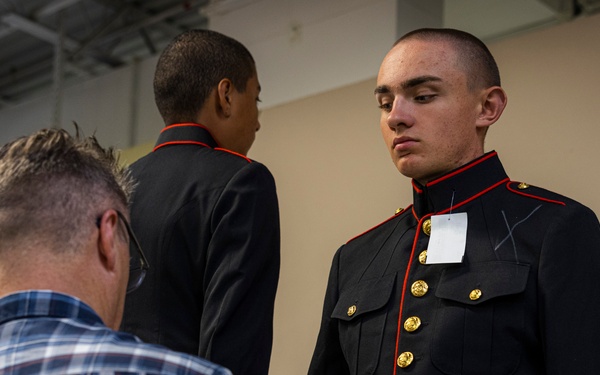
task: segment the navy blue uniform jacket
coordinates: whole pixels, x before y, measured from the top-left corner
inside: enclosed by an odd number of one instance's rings
[[[122,329],[135,334],[145,341],[161,344],[175,350],[198,355],[229,368],[235,374],[267,374],[272,344],[274,300],[279,277],[280,249],[278,202],[273,176],[264,165],[219,147],[206,128],[197,124],[174,124],[163,129],[153,152],[131,165],[132,174],[139,183],[133,195],[131,214],[132,226],[149,261],[150,269],[141,287],[127,296]]]
[[[456,170],[423,186],[413,181],[414,203],[402,212],[369,231],[351,240],[335,253],[327,288],[321,327],[309,374],[338,375],[344,374],[485,375],[600,374],[597,355],[600,344],[600,287],[600,227],[593,211],[570,199],[533,186],[509,180],[495,152],[491,152]],[[427,225],[432,214],[446,214],[467,212],[468,220],[465,255],[462,263],[425,264],[429,238]]]

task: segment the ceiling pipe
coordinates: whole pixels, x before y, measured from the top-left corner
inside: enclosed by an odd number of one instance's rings
[[[46,17],[52,15],[65,9],[81,1],[82,0],[56,0],[52,1],[38,9],[38,10],[34,12],[33,18],[38,19]]]
[[[46,41],[55,45],[59,43],[59,35],[53,30],[29,19],[15,13],[8,13],[1,18],[3,22],[13,27],[31,35],[39,39]],[[64,38],[64,44],[66,49],[74,49],[80,46],[78,42],[69,38]]]

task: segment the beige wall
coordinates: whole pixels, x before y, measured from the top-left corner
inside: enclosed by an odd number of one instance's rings
[[[600,160],[600,14],[537,33],[491,45],[503,75],[503,85],[509,96],[508,106],[501,120],[493,128],[488,139],[488,148],[497,148],[511,177],[554,190],[575,198],[600,213],[600,194],[594,194],[600,187],[600,178],[598,164]]]
[[[395,169],[380,137],[378,122],[379,113],[372,93],[375,85],[374,79],[266,110],[261,115],[262,128],[250,156],[267,164],[276,178],[280,202],[282,233],[282,267],[276,306],[274,347],[270,374],[295,375],[306,374],[319,326],[322,303],[331,259],[336,249],[347,240],[392,215],[396,208],[408,205],[411,200],[410,184]],[[509,105],[502,118],[490,131],[486,150],[497,149],[510,177],[551,189],[573,197],[600,213],[600,196],[594,192],[600,187],[596,164],[600,159],[600,94],[600,15],[490,45],[498,61],[509,98]],[[124,159],[131,161],[150,144],[124,154]]]

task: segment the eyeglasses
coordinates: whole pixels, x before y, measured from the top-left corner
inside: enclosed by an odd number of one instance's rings
[[[123,223],[125,227],[129,237],[130,261],[129,278],[126,292],[129,293],[137,289],[142,283],[149,268],[149,264],[133,231],[129,223],[123,214],[117,210],[117,215]],[[100,229],[101,216],[96,219],[96,226]]]

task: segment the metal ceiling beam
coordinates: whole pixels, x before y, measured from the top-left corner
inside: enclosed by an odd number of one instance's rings
[[[94,41],[88,41],[85,46],[81,47],[79,50],[75,51],[75,54],[81,53],[87,49],[92,47],[93,44],[97,45],[98,44],[108,43],[116,39],[122,38],[129,34],[136,32],[141,29],[160,23],[167,18],[177,15],[183,12],[196,11],[195,8],[200,7],[200,5],[193,6],[189,9],[183,9],[180,3],[178,5],[167,9],[153,16],[146,16],[138,21],[114,31],[106,35],[101,37]],[[177,29],[177,33],[183,32],[181,30]]]
[[[134,15],[142,18],[146,18],[155,15],[141,4],[127,4],[127,11]],[[124,5],[121,0],[93,0],[97,3],[101,4],[114,10],[119,8]],[[167,33],[171,35],[176,35],[180,33],[180,30],[173,26],[163,22],[159,22],[157,26]],[[183,6],[180,4],[176,6],[180,8]],[[163,19],[159,20],[162,21]]]
[[[57,32],[45,26],[15,13],[10,13],[3,16],[1,20],[12,27],[18,29],[35,37],[55,45],[59,43],[60,38]],[[92,50],[87,54],[99,62],[113,67],[117,67],[123,65],[123,61],[121,60]],[[64,47],[67,51],[80,50],[82,49],[81,44],[77,41],[68,37],[64,37]]]
[[[0,39],[12,34],[15,32],[15,28],[11,26],[7,25],[6,25],[1,28],[0,29]]]
[[[209,0],[196,0],[161,2],[162,6],[153,6],[143,1],[115,0],[45,0],[37,2],[33,9],[24,6],[0,15],[0,38],[22,38],[25,33],[42,42],[41,48],[46,49],[45,42],[58,47],[60,40],[58,29],[46,22],[54,20],[53,17],[65,11],[71,11],[70,7],[87,7],[106,10],[108,14],[95,13],[91,25],[96,29],[91,33],[64,35],[64,73],[65,84],[81,81],[79,79],[98,75],[124,63],[118,55],[129,56],[144,47],[139,42],[145,43],[146,51],[155,52],[163,42],[182,32],[188,23],[194,22],[195,27],[205,27],[207,19],[198,12]],[[39,50],[40,59],[16,66],[13,72],[3,72],[0,76],[0,89],[1,106],[13,105],[31,95],[39,95],[43,92],[49,93],[53,73],[48,65],[48,59],[40,55],[46,55]],[[81,26],[81,22],[75,22],[72,16],[69,20],[69,26]],[[41,44],[28,41],[32,46]]]
[[[103,41],[116,39],[121,37],[132,32],[155,24],[160,23],[166,19],[177,15],[183,12],[188,10],[182,10],[181,4],[180,4],[167,9],[166,9],[159,13],[152,15],[145,14],[145,17],[136,22],[131,25],[122,28],[111,34],[103,38]],[[167,25],[171,33],[175,33],[179,34],[181,30],[177,28],[164,23],[160,25]]]
[[[72,51],[70,58],[73,58],[85,50],[91,48],[91,44],[97,39],[106,33],[111,25],[120,18],[128,11],[127,6],[123,6],[116,10],[116,14],[111,17],[104,23],[99,26],[88,36],[85,39],[76,50]]]
[[[156,47],[147,32],[143,27],[139,32],[146,46],[151,54],[153,55],[157,53],[157,51]]]
[[[37,10],[34,13],[33,19],[37,19],[52,15],[77,3],[82,0],[56,0],[51,2],[50,2]]]
[[[46,41],[54,45],[59,44],[59,35],[53,30],[36,22],[15,13],[8,13],[1,18],[2,22],[42,40]],[[65,48],[69,50],[76,49],[80,44],[76,41],[69,38],[65,38],[64,43]]]

